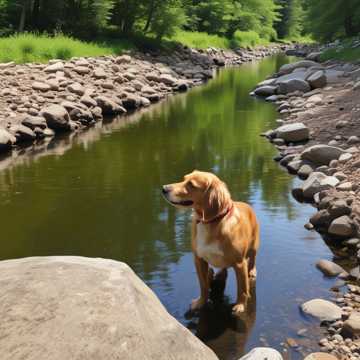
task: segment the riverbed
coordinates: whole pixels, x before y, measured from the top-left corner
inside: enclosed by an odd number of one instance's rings
[[[7,259],[30,256],[71,255],[112,258],[128,263],[145,282],[153,289],[169,312],[210,346],[221,359],[234,360],[253,347],[268,345],[283,351],[285,347],[281,343],[294,337],[305,353],[316,348],[316,332],[320,330],[303,317],[298,308],[301,303],[315,297],[329,297],[331,282],[315,269],[314,263],[321,258],[332,259],[332,253],[317,233],[305,230],[303,226],[314,211],[311,207],[299,204],[291,197],[291,190],[297,180],[282,170],[273,160],[276,150],[258,134],[275,127],[277,113],[273,105],[250,97],[249,93],[255,85],[291,59],[280,54],[264,60],[220,71],[215,78],[203,86],[193,89],[186,94],[176,95],[146,111],[117,119],[102,127],[90,129],[82,134],[55,140],[46,152],[32,150],[0,163],[0,175],[2,232],[0,258]],[[169,206],[161,197],[161,185],[177,181],[194,169],[214,172],[227,183],[234,199],[248,202],[254,207],[261,225],[261,248],[258,258],[258,280],[247,313],[238,321],[231,317],[229,304],[235,300],[235,280],[231,272],[224,298],[195,317],[187,314],[191,299],[198,297],[198,286],[190,248],[190,213],[179,211]],[[290,349],[293,358],[301,358],[300,353]],[[304,336],[298,336],[297,331],[305,329]]]

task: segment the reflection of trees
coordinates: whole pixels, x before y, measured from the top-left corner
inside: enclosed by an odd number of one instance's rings
[[[34,255],[69,254],[106,257],[126,261],[148,280],[156,269],[166,278],[166,264],[176,262],[183,253],[189,250],[189,214],[178,212],[163,201],[159,190],[161,184],[172,182],[195,168],[214,171],[227,182],[235,198],[247,201],[260,199],[275,212],[286,209],[289,216],[293,216],[288,196],[291,184],[289,178],[277,170],[277,164],[271,160],[273,150],[270,144],[259,138],[259,134],[274,123],[275,113],[273,106],[250,98],[248,94],[254,84],[276,69],[278,58],[264,60],[261,64],[246,65],[239,69],[221,72],[217,79],[202,88],[195,89],[189,94],[178,96],[148,112],[142,113],[140,122],[137,115],[100,129],[93,129],[75,139],[75,145],[69,149],[67,141],[57,148],[65,153],[60,157],[42,157],[35,162],[3,171],[0,175],[0,186],[3,200],[0,210],[3,225],[1,258],[7,258]],[[120,132],[106,133],[113,127],[123,127]],[[101,132],[105,132],[101,141],[95,141]]]

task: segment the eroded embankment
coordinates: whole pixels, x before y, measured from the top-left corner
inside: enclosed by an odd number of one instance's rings
[[[254,93],[276,103],[281,117],[278,121],[279,127],[264,134],[279,150],[276,160],[290,172],[299,176],[304,182],[297,188],[293,189],[293,196],[299,200],[311,203],[318,209],[305,226],[309,230],[318,230],[337,255],[334,263],[320,258],[317,266],[327,277],[340,277],[333,288],[333,302],[314,298],[301,306],[303,312],[316,318],[326,325],[327,335],[318,342],[323,350],[343,359],[356,359],[360,357],[360,288],[359,284],[360,232],[360,65],[330,61],[322,64],[314,61],[318,59],[320,53],[311,53],[307,59],[282,67],[277,74],[258,85]],[[345,269],[337,264],[337,262],[351,264]]]

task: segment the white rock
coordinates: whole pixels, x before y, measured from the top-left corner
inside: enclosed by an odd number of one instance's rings
[[[321,321],[335,321],[341,319],[342,315],[342,309],[335,304],[329,301],[321,299],[313,299],[301,305],[301,308],[304,313],[320,320]]]
[[[281,360],[283,359],[281,354],[276,350],[268,347],[259,347],[252,349],[249,353],[240,358],[239,360]]]

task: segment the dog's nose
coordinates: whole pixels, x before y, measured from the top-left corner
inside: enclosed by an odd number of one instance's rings
[[[166,194],[170,191],[169,186],[165,185],[162,187],[162,193],[165,194]]]

